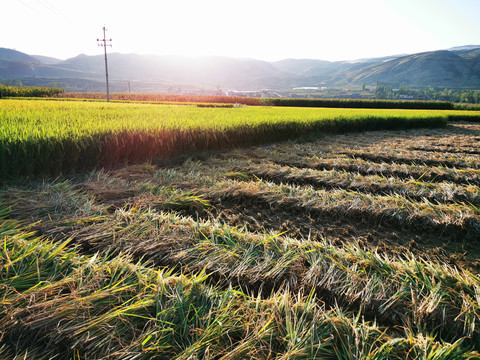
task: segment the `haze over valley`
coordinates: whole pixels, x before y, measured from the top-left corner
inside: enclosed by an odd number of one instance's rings
[[[416,87],[430,87],[457,89],[480,89],[480,46],[470,45],[450,49],[386,57],[344,61],[329,61],[313,59],[286,59],[272,62],[255,59],[213,56],[147,55],[112,53],[108,55],[109,75],[115,92],[195,92],[258,91],[266,89],[273,91],[283,91],[301,88],[314,89],[342,88],[368,86],[375,87],[378,83],[395,87],[403,86]],[[64,60],[51,57],[31,55],[11,49],[0,48],[0,81],[4,83],[59,86],[69,91],[102,91],[104,87],[105,68],[103,55],[80,55]]]

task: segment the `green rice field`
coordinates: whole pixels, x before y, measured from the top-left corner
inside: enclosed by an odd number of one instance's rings
[[[339,133],[363,130],[445,126],[448,120],[467,117],[473,120],[480,118],[480,112],[462,111],[397,110],[257,107],[219,108],[201,108],[194,106],[106,103],[70,101],[14,100],[1,100],[0,105],[0,178],[6,179],[17,176],[56,175],[103,167],[109,167],[161,157],[167,157],[180,153],[231,148],[269,143],[324,133]]]

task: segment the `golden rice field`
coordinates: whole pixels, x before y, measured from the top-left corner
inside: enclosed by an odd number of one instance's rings
[[[255,107],[221,108],[206,108],[194,106],[138,104],[43,100],[1,100],[0,105],[0,178],[5,179],[19,176],[58,175],[104,167],[113,167],[123,164],[147,160],[151,158],[168,157],[180,153],[231,148],[269,143],[324,133],[338,133],[363,130],[445,126],[448,120],[461,119],[480,120],[480,111],[457,111],[354,109]]]
[[[68,139],[93,135],[96,124],[112,134],[158,129],[153,125],[171,129],[234,129],[260,126],[271,136],[265,145],[250,140],[246,129],[235,142],[197,148],[189,147],[141,163],[90,168],[53,178],[34,177],[5,182],[0,192],[0,359],[478,359],[480,353],[480,124],[446,121],[457,113],[424,111],[360,110],[243,107],[226,109],[127,104],[44,102],[0,101],[0,118],[23,124],[23,131],[2,127],[4,150],[8,139],[27,137],[36,128],[40,138],[49,138],[48,131],[57,132],[50,140],[68,133]],[[281,124],[292,124],[301,113],[301,141],[275,136]],[[362,123],[365,128],[348,125],[348,121]],[[385,130],[368,131],[374,123]]]

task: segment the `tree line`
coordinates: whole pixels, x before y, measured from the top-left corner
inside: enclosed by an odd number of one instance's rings
[[[375,96],[376,99],[404,99],[425,100],[446,101],[460,103],[467,103],[480,104],[480,90],[459,90],[447,89],[439,90],[428,86],[423,89],[412,89],[405,85],[400,87],[399,89],[394,89],[390,86],[386,85],[378,85],[376,89]]]

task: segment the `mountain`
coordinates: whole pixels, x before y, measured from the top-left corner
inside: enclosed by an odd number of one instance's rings
[[[333,62],[311,59],[287,59],[278,61],[273,63],[277,67],[287,72],[295,74],[299,76],[327,76],[344,71],[348,71],[355,68],[361,68],[371,64],[380,63],[400,57],[401,55],[395,56],[376,58],[361,59],[350,61],[341,61]]]
[[[39,63],[40,61],[31,56],[21,52],[11,49],[4,48],[0,48],[0,59],[3,60],[15,61],[19,62],[30,63]]]
[[[470,50],[479,49],[480,47],[480,45],[463,45],[465,46],[461,46],[453,47],[449,49],[446,50],[450,51],[457,51]]]
[[[40,62],[40,63],[50,65],[56,64],[62,61],[62,60],[55,58],[46,56],[38,55],[33,55],[31,56]]]
[[[308,59],[285,59],[273,63],[276,67],[288,73],[294,74],[294,75],[307,77],[310,76],[326,76],[331,73],[337,71],[346,65],[342,62],[332,62],[320,60]]]
[[[272,62],[258,60],[215,56],[202,57],[145,55],[112,53],[108,54],[109,77],[113,83],[126,84],[132,82],[138,84],[161,83],[164,88],[169,87],[252,90],[267,88],[283,90],[295,87],[324,86],[329,87],[341,87],[353,84],[374,84],[378,82],[395,86],[405,84],[413,86],[429,86],[453,88],[480,88],[480,46],[469,45],[450,49],[406,55],[361,59],[354,61],[327,61],[311,59],[288,59]],[[99,85],[105,76],[105,64],[103,55],[90,56],[83,54],[66,60],[62,60],[41,56],[33,56],[11,49],[0,48],[0,79],[36,79],[36,83],[43,79],[60,79],[68,84],[75,82],[75,90],[82,90],[84,83],[89,81]],[[86,91],[97,87],[87,86]]]
[[[461,87],[475,87],[480,88],[480,46],[460,47],[453,51],[442,50],[415,54],[381,58],[363,59],[356,61],[349,61],[329,62],[318,60],[299,60],[291,59],[279,61],[274,64],[284,70],[295,74],[305,80],[305,86],[317,85],[321,83],[333,86],[341,84],[374,84],[378,82],[393,85],[404,84],[418,86],[433,86],[454,88]]]
[[[108,55],[108,64],[109,72],[114,78],[125,80],[133,79],[138,80],[158,80],[191,83],[221,84],[222,86],[237,87],[249,86],[261,78],[281,76],[281,71],[268,62],[251,59],[240,59],[224,57],[205,57],[165,56],[144,55],[112,53]],[[105,69],[104,55],[92,56],[81,55],[57,64],[60,68],[71,70],[87,72],[93,77],[103,77]]]
[[[359,83],[363,82],[370,83],[378,82],[387,83],[402,83],[414,85],[428,85],[444,87],[480,86],[480,73],[477,69],[480,64],[480,59],[476,57],[469,59],[466,53],[461,56],[451,51],[442,50],[430,52],[415,54],[394,59],[378,64],[373,64],[348,73],[348,77],[351,82]]]

